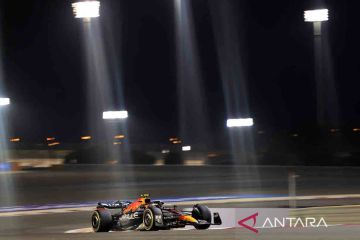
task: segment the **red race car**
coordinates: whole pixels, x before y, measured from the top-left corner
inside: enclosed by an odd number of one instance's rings
[[[162,201],[153,201],[150,199],[148,194],[144,194],[134,202],[124,201],[118,201],[110,204],[104,203],[98,203],[95,211],[93,212],[91,220],[93,229],[96,232],[120,231],[127,230],[143,230],[147,231],[160,230],[168,230],[172,228],[182,228],[187,225],[191,225],[200,230],[208,229],[212,225],[221,225],[222,221],[218,213],[213,213],[213,217],[208,207],[197,204],[192,207],[194,208],[179,210],[176,206],[166,207]]]

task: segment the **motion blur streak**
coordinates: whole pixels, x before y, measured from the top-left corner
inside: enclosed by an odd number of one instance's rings
[[[248,101],[247,82],[244,72],[244,67],[242,61],[242,50],[240,45],[241,41],[236,23],[236,15],[232,10],[231,6],[228,0],[222,1],[210,1],[216,45],[221,78],[226,105],[227,115],[230,118],[246,118],[250,117],[250,113]],[[253,154],[254,150],[253,137],[251,133],[251,128],[236,128],[234,129],[229,129],[230,140],[234,162],[236,164],[240,163],[245,164],[254,163]]]
[[[199,67],[199,57],[197,47],[191,7],[191,1],[187,0],[175,0],[175,12],[177,59],[177,69],[180,124],[180,134],[184,144],[195,145],[206,150],[207,134],[207,128],[208,124],[206,118],[207,114],[206,107],[204,103],[205,96],[203,91],[204,87],[203,85]]]
[[[8,149],[8,141],[9,143],[8,135],[9,135],[7,123],[8,118],[9,104],[4,106],[0,106],[0,166],[0,195],[1,199],[7,203],[12,204],[16,196],[15,195],[16,191],[14,189],[14,184],[12,179],[10,175],[6,174],[1,174],[2,169],[3,170],[7,171],[12,169],[9,162]],[[6,90],[4,84],[5,72],[4,74],[3,65],[2,38],[2,30],[0,26],[0,96],[6,95]],[[1,26],[1,21],[0,24]]]
[[[333,70],[333,65],[331,53],[327,31],[327,25],[320,23],[314,23],[314,47],[315,69],[316,90],[317,102],[317,119],[319,127],[325,127],[323,128],[334,127],[338,127],[340,123],[339,114],[339,106],[338,97]]]
[[[109,7],[109,9],[103,9],[109,14],[107,14],[101,18],[107,23],[103,25],[107,49],[107,57],[109,60],[108,65],[109,75],[112,80],[113,78],[111,92],[113,103],[113,107],[116,111],[128,109],[125,101],[123,72],[122,65],[122,41],[121,37],[115,41],[113,33],[113,29],[118,29],[119,32],[122,32],[122,19],[120,18],[115,26],[113,22],[112,14],[110,14],[111,9],[107,4],[103,4],[104,8]],[[106,122],[112,131],[117,131],[111,137],[110,141],[113,141],[113,136],[120,134],[125,137],[126,135],[126,140],[124,140],[119,144],[115,144],[118,148],[121,144],[121,151],[120,162],[125,163],[133,163],[131,153],[130,143],[129,136],[129,121],[133,121],[131,119],[131,113],[123,111],[123,115],[124,113],[127,119],[130,116],[129,120],[124,119],[113,122]],[[133,178],[131,170],[128,176],[132,176],[130,180]]]
[[[249,108],[248,99],[247,84],[241,57],[242,53],[240,34],[236,25],[236,15],[232,10],[231,6],[228,0],[222,1],[209,1],[214,31],[220,74],[223,90],[228,118],[247,118],[251,117]],[[252,132],[252,126],[243,128],[228,128],[231,151],[234,164],[256,164],[256,160],[254,152],[254,142]],[[261,180],[259,172],[257,168],[248,168],[247,170],[251,178],[256,180]],[[256,188],[261,188],[261,181],[257,181],[257,183],[254,187],[254,192]],[[241,173],[237,171],[237,179],[241,180]],[[243,189],[238,190],[243,192]]]
[[[105,129],[105,125],[101,118],[103,110],[109,106],[111,101],[109,77],[108,76],[106,57],[101,34],[102,34],[99,21],[97,19],[90,22],[84,23],[84,38],[86,46],[87,68],[88,73],[87,77],[88,81],[87,83],[88,97],[88,124],[90,135],[94,137],[94,139],[100,140],[106,142],[108,133]]]
[[[118,99],[122,94],[122,89],[119,85],[121,81],[119,72],[115,74],[118,78],[112,81],[113,77],[111,73],[112,68],[109,60],[116,58],[107,56],[107,50],[105,46],[105,39],[103,37],[103,32],[100,18],[96,19],[92,19],[88,22],[83,22],[83,33],[86,50],[87,78],[88,124],[88,130],[92,137],[94,146],[102,156],[97,156],[107,162],[131,163],[130,149],[126,139],[122,145],[113,145],[113,137],[120,133],[127,134],[126,119],[118,119],[114,120],[102,119],[102,115],[103,111],[109,111],[121,109],[125,107],[122,99]],[[125,178],[119,181],[125,182]],[[128,177],[126,181],[132,180]],[[114,69],[119,66],[113,66]],[[106,41],[110,41],[107,37]]]

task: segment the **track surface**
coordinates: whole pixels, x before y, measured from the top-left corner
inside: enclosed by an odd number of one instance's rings
[[[295,169],[275,167],[250,168],[244,167],[180,167],[176,166],[162,167],[128,167],[124,169],[106,166],[87,167],[75,167],[64,169],[15,173],[0,173],[0,207],[20,205],[65,203],[117,199],[132,199],[142,193],[151,193],[155,198],[197,196],[214,196],[234,194],[248,194],[262,196],[275,195],[287,195],[288,189],[288,172]],[[324,229],[301,228],[297,229],[264,229],[257,235],[245,229],[235,229],[200,231],[193,230],[187,231],[131,232],[119,232],[103,234],[86,233],[70,234],[65,232],[69,230],[88,228],[91,211],[87,212],[78,212],[56,213],[32,216],[0,217],[0,239],[103,239],[277,239],[359,239],[360,229],[359,225],[347,226],[335,226]],[[297,180],[297,195],[348,194],[360,194],[360,168],[296,168],[296,173],[300,176]],[[298,202],[299,206],[316,206],[327,205],[360,204],[360,199],[339,199],[335,200],[309,200]],[[272,202],[240,203],[212,206],[215,207],[287,207],[288,201]],[[341,210],[336,213],[340,218],[346,217]]]
[[[0,207],[22,205],[80,202],[119,199],[133,199],[142,193],[149,193],[155,198],[172,198],[192,196],[207,196],[252,194],[259,195],[288,195],[288,177],[289,171],[295,171],[299,176],[297,180],[297,195],[312,195],[353,194],[360,193],[360,168],[309,168],[299,167],[295,168],[275,167],[202,167],[166,166],[162,167],[146,166],[121,168],[114,166],[84,166],[46,171],[31,171],[18,173],[0,174]]]
[[[17,239],[28,239],[32,240],[39,239],[77,239],[81,240],[90,239],[88,240],[97,239],[164,239],[288,239],[332,239],[336,240],[343,239],[359,239],[360,233],[360,226],[336,226],[325,229],[297,228],[299,229],[261,229],[259,234],[255,234],[245,229],[238,228],[238,229],[215,230],[199,231],[195,230],[183,231],[176,230],[172,231],[144,232],[130,232],[94,233],[63,233],[66,231],[73,229],[89,228],[89,222],[90,212],[82,212],[80,213],[56,214],[49,215],[27,216],[12,218],[0,218],[0,224],[1,228],[0,235],[0,239],[8,240]]]

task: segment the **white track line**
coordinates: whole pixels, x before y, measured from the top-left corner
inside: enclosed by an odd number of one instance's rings
[[[94,233],[93,229],[91,228],[83,228],[79,229],[76,229],[65,231],[66,234],[69,234]],[[179,228],[171,229],[171,231],[190,231],[194,230],[195,232],[195,228],[190,227],[188,228]],[[235,227],[222,227],[224,228],[218,227],[214,227],[216,228],[210,228],[206,231],[215,230],[223,230],[232,229]],[[279,227],[256,227],[256,229],[282,229]],[[342,224],[332,224],[327,226],[330,227],[345,226]],[[122,232],[134,232],[132,231],[119,231]],[[310,227],[303,227],[306,228],[312,228]],[[288,228],[287,226],[286,228]],[[135,229],[134,231],[136,231]],[[112,230],[111,232],[113,232]]]
[[[83,228],[81,229],[77,229],[65,231],[65,233],[69,233],[73,234],[78,233],[92,233],[93,231],[93,229],[91,228]]]

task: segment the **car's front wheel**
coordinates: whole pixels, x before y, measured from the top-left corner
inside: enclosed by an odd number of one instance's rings
[[[207,206],[199,205],[195,205],[192,211],[192,217],[193,217],[197,220],[202,220],[207,222],[207,224],[204,224],[194,225],[195,228],[199,230],[204,230],[209,228],[211,224],[211,212]]]
[[[144,228],[146,231],[152,231],[157,230],[156,226],[155,225],[155,215],[152,209],[151,208],[147,208],[144,212],[143,216],[143,220]]]

